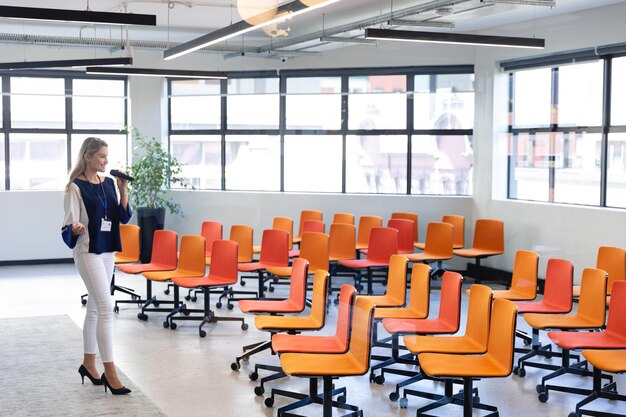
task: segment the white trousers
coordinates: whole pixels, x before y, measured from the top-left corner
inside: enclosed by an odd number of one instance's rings
[[[95,354],[98,348],[103,363],[113,362],[112,331],[113,307],[113,301],[110,291],[110,286],[112,278],[114,265],[114,253],[95,254],[83,252],[74,254],[75,263],[87,289],[88,293],[87,309],[83,329],[84,354]]]

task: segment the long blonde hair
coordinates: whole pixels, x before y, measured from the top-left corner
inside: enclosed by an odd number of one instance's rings
[[[87,163],[85,159],[85,155],[93,155],[99,151],[103,146],[109,146],[104,140],[96,137],[87,137],[81,146],[74,167],[70,173],[68,183],[65,188],[65,192],[68,192],[70,186],[74,180],[85,172]]]

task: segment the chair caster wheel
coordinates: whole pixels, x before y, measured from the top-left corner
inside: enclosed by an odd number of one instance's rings
[[[239,362],[232,362],[230,366],[232,371],[237,371],[239,370],[241,366]]]
[[[216,304],[216,308],[220,309],[222,308],[222,304],[221,302],[217,302]]]
[[[170,324],[170,328],[171,330],[175,330],[177,328],[177,324],[176,323],[172,321]]]
[[[243,323],[241,326],[241,329],[245,331],[248,330],[248,325],[247,323]]]
[[[474,404],[479,404],[480,402],[480,397],[478,396],[474,396],[472,400]]]
[[[265,406],[269,408],[273,407],[274,403],[274,399],[272,398],[266,398],[264,401]]]
[[[147,321],[148,320],[148,316],[144,313],[138,313],[137,318],[143,321]]]
[[[396,392],[391,392],[389,395],[389,399],[392,401],[398,401],[399,397],[399,394]]]
[[[346,404],[347,399],[345,395],[341,395],[337,397],[337,402]]]
[[[185,316],[189,316],[190,315],[190,311],[185,309],[185,310],[182,311],[182,312]]]
[[[270,286],[268,290],[270,292],[274,292],[274,287],[272,286]]]
[[[250,380],[255,381],[258,379],[258,373],[253,371],[248,375]],[[262,394],[257,394],[260,395]]]
[[[190,301],[191,300],[191,296],[188,295],[183,298],[187,301]]]
[[[408,399],[406,398],[401,398],[399,401],[399,405],[401,409],[406,409],[408,406]]]
[[[518,376],[522,378],[526,376],[526,372],[525,368],[521,368],[516,366],[516,367],[513,368],[513,373]]]
[[[170,327],[170,325],[168,321],[167,320],[163,322],[163,327],[166,329]]]
[[[385,380],[385,379],[384,375],[379,375],[374,378],[374,382],[379,385],[380,385],[384,384]]]
[[[199,336],[202,338],[206,337],[207,334],[206,331],[205,331],[201,329],[200,331],[199,329]]]
[[[168,289],[164,290],[164,294],[167,295],[171,294],[170,293],[170,291],[171,290]]]
[[[541,394],[545,389],[543,385],[542,384],[538,384],[536,387],[536,390],[538,394]]]
[[[159,302],[155,301],[153,304],[154,306],[158,308],[160,304]]]
[[[579,413],[573,412],[572,412],[567,416],[570,417],[581,417],[577,414]]]
[[[232,310],[234,309],[234,305],[230,303],[227,304],[227,308],[228,310]]]
[[[87,300],[85,299],[81,299],[81,303],[82,305],[86,305],[87,304]]]
[[[194,302],[198,301],[197,300],[197,296],[193,296],[192,298],[191,296],[191,301]]]
[[[258,386],[254,388],[254,393],[258,396],[260,396],[264,394],[265,390],[263,387],[259,386]]]
[[[117,313],[119,313],[119,306],[116,305],[114,308],[114,312]]]
[[[246,282],[242,280],[240,280],[240,284],[241,286],[245,286],[246,284]]]
[[[538,395],[538,397],[539,401],[543,403],[547,402],[549,397],[548,393],[547,392],[543,392]]]
[[[531,340],[524,339],[523,342],[524,345],[527,346],[531,345],[532,341],[531,343]]]

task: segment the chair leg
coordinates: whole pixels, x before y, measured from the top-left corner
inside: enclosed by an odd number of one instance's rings
[[[249,345],[243,347],[243,353],[235,358],[235,362],[231,363],[231,369],[234,371],[238,371],[240,368],[240,362],[243,360],[248,360],[250,356],[265,350],[271,348],[271,339],[269,340]]]

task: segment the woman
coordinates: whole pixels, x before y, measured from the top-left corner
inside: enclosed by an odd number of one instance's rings
[[[66,244],[73,249],[74,261],[88,291],[87,311],[83,328],[84,350],[84,360],[78,371],[83,381],[86,376],[94,385],[103,385],[116,395],[131,393],[119,380],[113,360],[112,335],[113,304],[110,289],[114,265],[114,251],[121,251],[119,224],[128,222],[132,214],[128,202],[127,181],[118,177],[119,203],[113,179],[97,175],[104,172],[108,161],[108,146],[102,139],[91,137],[85,140],[80,149],[76,164],[71,173],[65,192],[64,203],[65,213],[62,237]],[[97,346],[104,365],[104,372],[99,379],[95,363]]]

